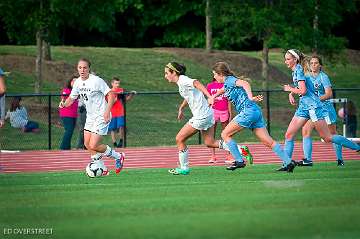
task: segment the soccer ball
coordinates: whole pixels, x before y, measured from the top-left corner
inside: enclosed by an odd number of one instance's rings
[[[86,170],[85,171],[87,176],[91,178],[100,177],[101,177],[104,170],[100,164],[96,162],[91,162],[86,166]]]

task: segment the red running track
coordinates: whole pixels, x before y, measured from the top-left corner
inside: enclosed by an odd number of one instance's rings
[[[89,153],[84,150],[76,150],[62,151],[58,150],[48,151],[43,150],[41,151],[7,152],[0,152],[0,172],[7,173],[30,172],[49,172],[79,170],[83,170],[90,160]],[[176,147],[147,147],[145,148],[133,148],[117,149],[126,153],[126,159],[123,167],[127,169],[138,168],[172,168],[177,166],[178,156]],[[261,144],[247,144],[254,157],[254,163],[259,164],[280,163],[280,160],[272,151]],[[209,166],[208,161],[210,157],[210,150],[204,146],[197,146],[190,146],[189,157],[191,166]],[[319,142],[315,142],[313,146],[313,161],[335,161],[336,157],[332,145]],[[343,149],[343,154],[344,160],[350,159],[353,160],[360,160],[360,154],[348,149]],[[294,159],[302,159],[302,144],[296,143],[294,151]],[[219,161],[214,165],[224,165],[225,155],[225,151],[215,150]],[[114,162],[110,159],[105,158],[105,163],[110,169],[114,169]]]

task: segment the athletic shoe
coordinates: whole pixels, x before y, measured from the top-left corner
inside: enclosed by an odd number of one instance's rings
[[[242,155],[246,160],[248,162],[251,164],[253,164],[253,157],[251,153],[250,152],[249,148],[246,146],[240,146],[239,149]]]
[[[217,160],[215,156],[212,156],[210,160],[209,159],[208,163],[216,163],[216,159]]]
[[[102,172],[102,176],[106,176],[110,175],[110,171],[109,170],[105,170]]]
[[[344,161],[342,160],[337,160],[337,166],[345,166]]]
[[[121,171],[123,167],[125,158],[125,153],[119,153],[120,155],[120,159],[116,159],[115,162],[116,174],[119,174]]]
[[[179,168],[174,168],[176,169],[172,169],[168,170],[169,173],[175,175],[188,175],[190,173],[190,169],[186,169],[186,170]]]
[[[296,166],[313,166],[313,162],[309,160],[308,160],[305,158],[299,161],[296,161]]]
[[[244,162],[235,161],[234,163],[226,168],[228,170],[232,170],[232,171],[238,168],[244,168],[246,165],[246,163]]]
[[[295,167],[296,167],[296,163],[293,159],[287,166],[283,166],[275,171],[282,172],[287,172],[292,173]]]
[[[225,163],[228,164],[233,164],[235,161],[232,156],[231,154],[228,154],[226,157]]]

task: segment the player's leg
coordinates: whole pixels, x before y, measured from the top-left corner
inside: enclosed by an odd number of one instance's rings
[[[186,140],[198,132],[198,130],[194,128],[188,123],[183,126],[183,127],[178,133],[176,136],[176,143],[178,148],[179,154],[178,152],[180,168],[171,169],[168,171],[172,174],[177,175],[185,175],[189,174],[190,171],[189,166],[189,160],[188,158],[189,150],[186,144]]]
[[[304,158],[296,163],[299,166],[311,166],[313,165],[312,158],[312,142],[311,133],[314,127],[314,125],[312,121],[310,120],[308,120],[304,126],[302,128],[302,134],[303,146],[303,150]]]
[[[229,150],[235,161],[233,164],[226,168],[229,170],[234,170],[238,168],[242,168],[246,166],[246,164],[242,155],[236,142],[233,138],[233,135],[241,131],[244,127],[240,126],[236,121],[236,119],[235,119],[229,123],[222,132],[221,135],[222,138],[229,149]]]
[[[262,143],[269,148],[272,149],[273,152],[278,155],[283,162],[283,167],[277,170],[280,171],[293,172],[293,171],[295,167],[295,162],[291,160],[288,156],[286,152],[282,149],[279,143],[272,139],[267,130],[265,127],[261,127],[263,128],[257,128],[253,129],[253,132]]]
[[[90,147],[90,143],[93,133],[86,130],[84,130],[84,144],[87,149],[89,152],[91,156],[91,160],[98,163],[102,166],[104,170],[103,171],[103,176],[105,176],[109,175],[109,170],[108,172],[106,165],[105,167],[103,160],[102,162],[102,158],[103,154],[94,150],[91,148]]]
[[[217,159],[216,158],[215,152],[215,148],[210,148],[211,158],[208,162],[211,163],[215,163]],[[213,132],[212,138],[215,138],[216,130],[217,126],[217,122],[215,118],[215,123],[213,127],[212,134]]]
[[[292,119],[285,134],[285,145],[284,149],[290,159],[292,158],[293,151],[294,145],[294,138],[297,132],[301,129],[308,119],[301,117],[295,115]]]
[[[336,154],[337,160],[337,165],[340,166],[344,166],[344,164],[342,152],[342,146],[334,143],[332,144]],[[329,127],[330,133],[333,135],[337,135],[336,124],[328,124],[328,129]]]
[[[313,124],[315,124],[315,128],[319,134],[322,139],[326,142],[329,143],[331,142],[342,146],[348,148],[359,151],[360,150],[360,146],[344,137],[340,135],[332,135],[325,121],[326,120],[318,120],[318,121]]]

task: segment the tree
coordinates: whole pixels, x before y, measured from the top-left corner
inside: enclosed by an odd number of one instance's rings
[[[212,50],[212,31],[211,20],[212,16],[211,9],[211,0],[206,0],[206,8],[205,12],[206,16],[206,51],[209,52]]]

